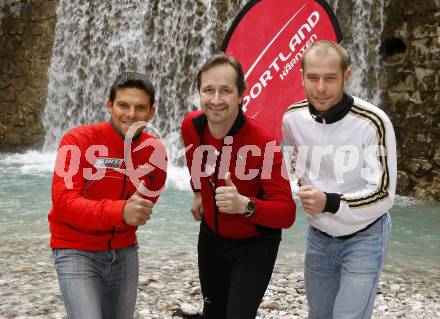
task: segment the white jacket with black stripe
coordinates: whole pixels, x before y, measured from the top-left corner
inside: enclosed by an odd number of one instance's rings
[[[361,99],[344,94],[342,101],[332,108],[326,115],[322,116],[305,100],[297,103],[288,108],[283,118],[284,153],[290,173],[295,174],[301,185],[312,185],[326,193],[327,199],[325,210],[322,214],[308,215],[309,223],[316,228],[332,236],[343,236],[352,234],[367,227],[390,209],[394,203],[397,173],[395,136],[392,124],[386,114],[377,107]]]

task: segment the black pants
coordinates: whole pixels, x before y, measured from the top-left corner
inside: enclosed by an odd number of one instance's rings
[[[198,253],[199,273],[204,303],[203,318],[208,319],[254,319],[271,277],[277,254],[280,241],[280,234],[273,234],[241,240],[222,239],[212,232],[206,224],[202,222],[198,242]]]

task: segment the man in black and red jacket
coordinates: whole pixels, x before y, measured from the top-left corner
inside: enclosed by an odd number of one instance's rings
[[[191,176],[191,186],[194,192],[194,199],[191,211],[195,220],[201,220],[198,247],[199,272],[204,303],[203,318],[255,318],[258,308],[271,277],[281,238],[281,229],[290,227],[294,223],[296,207],[292,199],[289,181],[283,175],[284,167],[280,150],[275,141],[275,136],[265,127],[254,119],[246,117],[242,111],[241,107],[246,86],[242,68],[238,61],[232,57],[220,53],[211,57],[199,71],[197,79],[202,111],[196,111],[187,115],[182,124],[182,132],[184,143],[187,149],[186,157]]]

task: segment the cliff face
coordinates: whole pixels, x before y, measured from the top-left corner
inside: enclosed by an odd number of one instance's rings
[[[56,0],[47,1],[31,0],[21,1],[13,0],[0,4],[0,151],[16,151],[38,146],[44,137],[43,128],[40,116],[45,103],[48,83],[47,72],[52,54],[53,40],[53,33],[56,22]]]
[[[391,118],[395,126],[398,149],[398,167],[399,171],[398,188],[398,193],[426,199],[440,201],[440,1],[436,0],[427,1],[421,0],[387,0],[385,4],[386,20],[382,38],[381,54],[383,58],[383,64],[380,75],[380,86],[383,91],[383,98],[385,109]]]
[[[353,31],[354,1],[334,1],[328,1],[334,6],[344,34],[343,44],[357,50],[360,41],[367,41],[368,47],[379,46],[381,59],[377,62],[375,50],[367,50],[364,55],[368,65],[367,74],[374,74],[379,70],[379,77],[370,76],[363,79],[361,84],[369,87],[367,100],[374,100],[374,93],[380,92],[381,107],[387,112],[395,126],[398,149],[398,167],[399,171],[398,188],[399,194],[440,201],[440,22],[440,0],[383,0],[383,6],[379,5],[380,1],[375,1],[373,6],[367,8],[371,10],[368,22],[375,26],[382,25],[382,36],[371,30],[365,34],[360,34]],[[41,114],[46,102],[48,80],[47,73],[52,53],[56,20],[56,0],[45,1],[33,0],[11,0],[4,4],[0,4],[0,151],[17,151],[40,146],[44,136]],[[212,5],[217,8],[217,21],[214,27],[216,37],[215,41],[219,46],[229,26],[224,23],[236,15],[243,2],[238,0],[211,0]],[[188,94],[183,86],[176,95],[184,97]],[[162,85],[173,85],[173,77],[168,82]],[[182,71],[189,75],[194,72]],[[192,66],[191,62],[184,65]]]

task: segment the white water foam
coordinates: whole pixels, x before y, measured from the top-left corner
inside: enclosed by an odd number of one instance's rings
[[[103,1],[92,2],[85,0],[58,0],[54,46],[49,73],[48,96],[43,118],[46,133],[44,150],[54,150],[65,130],[81,124],[99,122],[108,117],[104,104],[107,98],[110,84],[119,72],[131,70],[147,73],[156,89],[157,111],[153,124],[159,128],[163,135],[178,131],[182,114],[194,108],[195,73],[210,54],[215,43],[215,28],[217,21],[217,11],[211,0],[194,3],[169,0],[122,0],[118,3]]]
[[[56,152],[41,152],[32,150],[24,153],[6,154],[0,155],[0,167],[7,168],[10,170],[18,170],[18,172],[24,175],[37,175],[41,174],[52,173],[54,169],[54,165],[56,157]]]
[[[409,207],[418,205],[422,205],[424,202],[415,198],[404,196],[396,195],[395,200],[395,206],[402,207]]]
[[[0,168],[9,171],[14,171],[22,175],[50,175],[53,173],[56,159],[56,152],[49,152],[29,151],[25,153],[5,154],[0,156]],[[186,190],[190,191],[190,185],[189,181],[190,179],[188,169],[185,167],[179,167],[172,164],[169,164],[167,171],[168,175],[167,182],[167,187],[171,187],[171,188],[185,191]]]

